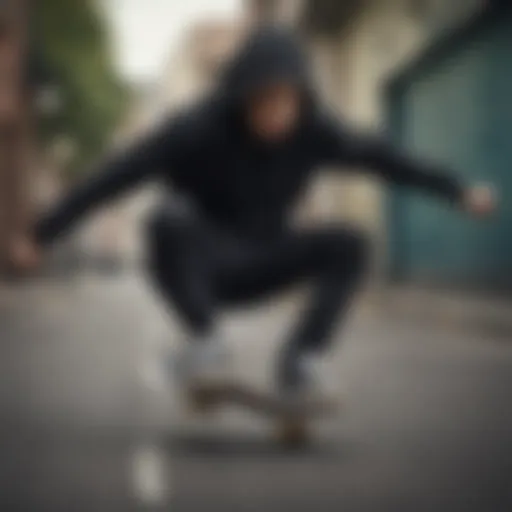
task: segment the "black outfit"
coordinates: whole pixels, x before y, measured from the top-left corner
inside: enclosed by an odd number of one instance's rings
[[[293,35],[280,28],[264,26],[253,34],[227,68],[217,92],[170,119],[134,147],[107,163],[96,177],[91,178],[37,224],[35,235],[41,243],[51,242],[93,207],[148,179],[158,178],[178,196],[186,199],[186,208],[175,208],[171,200],[155,213],[148,226],[148,239],[152,273],[161,291],[180,312],[189,327],[199,332],[210,329],[216,308],[277,290],[300,279],[310,279],[314,286],[314,297],[296,332],[291,337],[290,348],[319,348],[327,338],[334,321],[345,307],[364,268],[367,252],[365,237],[348,229],[327,227],[310,232],[296,232],[288,224],[290,210],[319,166],[352,166],[365,169],[391,183],[416,187],[453,202],[460,200],[462,189],[458,182],[433,165],[409,159],[378,138],[355,135],[321,108],[314,94],[306,61]],[[294,83],[303,93],[304,102],[299,126],[285,140],[267,144],[251,136],[244,123],[243,108],[248,95],[262,86],[275,81]]]

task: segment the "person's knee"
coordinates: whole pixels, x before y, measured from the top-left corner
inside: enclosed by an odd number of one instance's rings
[[[146,224],[146,229],[148,237],[151,243],[161,245],[161,243],[165,243],[179,240],[189,235],[194,229],[196,222],[193,213],[187,209],[169,206],[155,210],[148,218]]]
[[[371,246],[369,236],[362,232],[356,232],[351,233],[349,239],[350,240],[348,253],[354,263],[362,269],[366,268],[370,258]]]
[[[343,273],[349,272],[356,273],[360,273],[366,270],[369,262],[371,250],[370,237],[363,232],[358,230],[351,230],[343,229],[333,233],[330,245],[330,253],[332,260],[335,269]]]

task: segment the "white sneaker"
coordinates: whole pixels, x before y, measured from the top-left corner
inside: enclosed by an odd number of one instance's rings
[[[278,383],[279,391],[283,396],[292,401],[316,400],[331,397],[335,390],[328,388],[327,384],[330,380],[326,374],[326,362],[324,358],[309,354],[286,354],[282,359],[280,363],[278,378]]]
[[[192,342],[189,342],[173,360],[172,369],[174,374],[185,387],[190,387],[214,385],[222,384],[228,382],[232,377],[233,372],[232,363],[232,356],[231,352],[226,344],[217,340],[212,339]]]

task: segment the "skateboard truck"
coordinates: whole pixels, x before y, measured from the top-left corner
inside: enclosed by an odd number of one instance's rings
[[[235,405],[266,416],[277,421],[277,440],[282,444],[288,447],[296,447],[304,444],[309,438],[309,424],[312,420],[321,418],[332,414],[339,409],[339,402],[328,398],[311,398],[299,401],[291,401],[285,398],[236,381],[229,382],[208,382],[197,383],[187,390],[191,402],[195,409],[202,412],[208,412],[222,405]]]

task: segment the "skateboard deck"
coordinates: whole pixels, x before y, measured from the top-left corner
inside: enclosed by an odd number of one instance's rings
[[[312,398],[293,402],[277,395],[237,381],[197,385],[188,390],[190,400],[196,409],[204,411],[222,406],[236,406],[264,415],[276,422],[278,441],[287,445],[297,445],[304,444],[310,437],[309,427],[313,421],[332,415],[338,411],[340,405],[337,400],[329,398]]]

